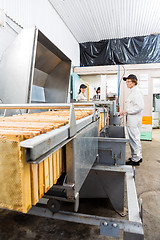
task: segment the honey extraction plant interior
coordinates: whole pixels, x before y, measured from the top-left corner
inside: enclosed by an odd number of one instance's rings
[[[11,0],[0,0],[0,187],[0,240],[42,240],[46,239],[67,240],[108,240],[112,239],[137,240],[160,240],[160,234],[160,147],[160,4],[159,0],[55,0]]]

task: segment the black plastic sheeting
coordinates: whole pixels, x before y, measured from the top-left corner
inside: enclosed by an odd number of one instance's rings
[[[141,36],[128,38],[116,39],[104,40],[97,42],[88,42],[80,44],[80,66],[88,66],[111,65],[133,64],[154,63],[160,63],[160,34],[155,34],[157,35]]]

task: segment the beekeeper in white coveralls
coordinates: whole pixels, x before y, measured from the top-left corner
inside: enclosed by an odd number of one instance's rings
[[[120,113],[121,116],[126,115],[127,120],[126,123],[129,139],[131,151],[131,155],[132,157],[128,159],[129,161],[125,163],[128,165],[140,165],[140,162],[142,162],[142,152],[140,138],[140,131],[142,123],[142,114],[144,107],[144,102],[143,95],[141,91],[137,85],[138,81],[137,77],[135,75],[131,74],[127,77],[123,77],[123,80],[126,81],[127,87],[130,88],[130,93],[127,99],[126,104],[126,109],[121,112]]]

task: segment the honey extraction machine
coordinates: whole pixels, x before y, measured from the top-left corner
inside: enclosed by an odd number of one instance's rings
[[[124,231],[124,239],[144,239],[142,223],[142,211],[139,211],[139,206],[137,198],[132,167],[125,165],[126,144],[128,141],[124,127],[116,125],[115,118],[115,104],[109,101],[105,103],[105,110],[110,116],[110,125],[106,126],[106,118],[104,121],[104,127],[99,134],[99,116],[94,102],[88,103],[67,103],[70,69],[71,61],[58,49],[37,29],[23,30],[22,31],[9,49],[6,51],[0,64],[0,78],[3,79],[3,85],[0,90],[2,103],[0,106],[2,117],[0,117],[0,143],[2,167],[0,169],[1,173],[0,181],[3,189],[7,189],[8,184],[7,180],[2,172],[10,165],[7,163],[12,161],[12,167],[17,165],[17,169],[13,169],[12,174],[18,172],[17,181],[20,185],[19,195],[15,196],[15,204],[10,205],[6,203],[10,201],[6,192],[0,198],[0,206],[10,209],[18,210],[30,214],[58,219],[99,226],[101,234],[108,236],[118,237],[120,229]],[[124,202],[125,182],[127,187],[128,212],[129,218],[128,220],[115,219],[83,214],[78,213],[79,203],[79,198],[109,198],[114,209],[119,212],[124,212]],[[74,206],[74,212],[65,211],[61,211],[60,206],[61,201],[73,202]],[[14,150],[14,154],[10,153],[9,146]],[[5,157],[10,158],[6,164]],[[22,206],[18,205],[21,198]],[[58,179],[62,180],[57,182]]]

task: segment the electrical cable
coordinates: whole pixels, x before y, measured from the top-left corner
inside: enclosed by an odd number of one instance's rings
[[[123,78],[125,74],[125,69],[123,65],[121,65],[123,69],[123,73],[121,78],[120,79],[118,86],[118,106],[119,108],[119,104],[120,90],[120,86]]]

